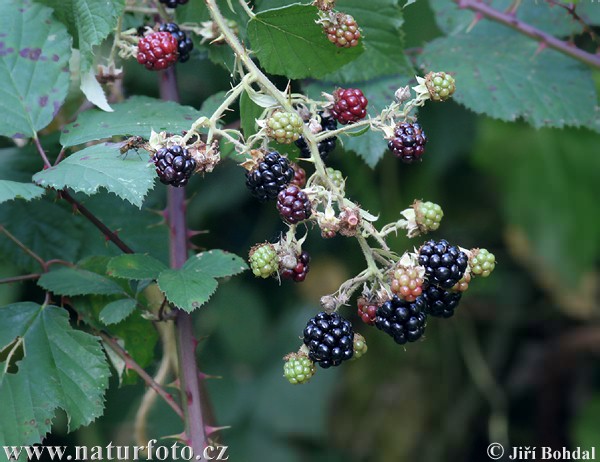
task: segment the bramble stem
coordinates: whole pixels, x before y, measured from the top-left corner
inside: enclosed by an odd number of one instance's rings
[[[11,277],[0,279],[0,285],[3,284],[8,284],[12,283],[25,281],[30,280],[35,280],[40,278],[42,274],[31,274],[19,276]]]
[[[178,371],[184,415],[185,429],[188,444],[192,447],[194,454],[201,454],[207,444],[207,439],[200,392],[199,372],[196,360],[196,347],[197,343],[193,333],[193,323],[191,315],[184,310],[176,309],[175,331],[178,354]],[[170,232],[170,252],[171,268],[181,268],[187,259],[188,244],[187,235],[185,195],[184,188],[167,187],[167,215]],[[174,68],[169,68],[161,73],[160,92],[162,99],[179,102],[179,98]]]
[[[455,0],[459,8],[464,9],[469,9],[487,18],[505,25],[525,35],[541,42],[545,45],[595,68],[600,68],[600,55],[590,53],[569,44],[557,38],[518,19],[513,15],[499,11],[478,0]]]
[[[103,339],[104,343],[112,349],[125,363],[126,367],[135,371],[146,383],[149,386],[156,391],[174,411],[177,415],[183,419],[184,415],[180,405],[176,403],[172,395],[164,390],[140,365],[136,363],[126,350],[113,338],[101,331],[98,335]]]
[[[36,134],[33,139],[37,149],[44,163],[44,168],[48,168],[51,167],[51,164]]]
[[[0,225],[0,232],[2,232],[22,250],[38,262],[42,268],[44,272],[47,270],[47,263],[38,255],[30,249],[15,236],[7,230],[4,226]]]

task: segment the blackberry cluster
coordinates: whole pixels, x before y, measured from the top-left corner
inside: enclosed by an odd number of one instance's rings
[[[171,8],[175,8],[179,5],[183,5],[188,3],[189,0],[160,0],[158,1],[166,6],[166,7]]]
[[[411,302],[403,300],[394,295],[392,299],[382,304],[377,310],[375,322],[376,327],[389,335],[399,344],[403,344],[416,341],[423,335],[426,324],[426,301],[422,296]]]
[[[298,255],[296,257],[296,266],[293,268],[280,268],[279,273],[281,278],[291,280],[295,282],[300,282],[304,281],[306,277],[309,270],[310,257],[309,252],[303,251]]]
[[[296,113],[289,113],[281,111],[276,111],[267,121],[267,132],[269,137],[282,144],[290,144],[293,142],[298,140],[302,132],[303,126],[304,124],[302,118]]]
[[[169,148],[160,148],[154,155],[152,160],[155,165],[156,171],[159,178],[162,183],[177,187],[185,186],[192,175],[196,167],[196,163],[188,151],[180,146],[176,145]]]
[[[320,312],[314,317],[310,319],[305,328],[303,334],[303,341],[309,350],[309,358],[324,368],[340,365],[342,361],[351,359],[354,353],[353,342],[354,338],[354,334],[351,323],[340,316],[336,313],[329,314],[325,312]]]
[[[434,231],[439,228],[443,215],[443,211],[439,205],[428,201],[427,202],[417,201],[414,206],[414,208],[416,215],[416,222],[421,232],[426,233],[430,231]]]
[[[168,32],[153,32],[141,38],[138,43],[137,61],[149,70],[162,70],[166,69],[175,63],[178,58],[178,43],[176,38]]]
[[[292,384],[302,384],[307,383],[314,374],[316,372],[314,364],[309,358],[304,355],[294,353],[288,356],[284,365],[284,377]]]
[[[416,298],[422,294],[422,287],[424,282],[421,276],[422,272],[416,267],[397,266],[393,271],[391,277],[391,282],[390,287],[393,293],[402,299],[411,302],[416,300]]]
[[[496,262],[494,254],[489,252],[487,249],[475,249],[473,253],[470,263],[472,273],[476,275],[484,277],[488,277],[495,267]]]
[[[403,162],[409,164],[421,159],[427,142],[427,138],[419,123],[408,123],[404,122],[396,125],[393,138],[388,141],[388,146],[392,153]]]
[[[267,278],[277,271],[278,267],[278,256],[273,244],[265,243],[254,247],[250,250],[249,257],[250,268],[256,277]]]
[[[430,95],[432,101],[444,101],[451,97],[454,93],[456,88],[455,85],[455,79],[450,75],[444,72],[433,72],[426,74],[425,83]]]
[[[322,140],[318,144],[318,150],[321,157],[324,162],[328,156],[336,147],[337,137],[333,137]],[[331,116],[323,116],[323,112],[320,111],[316,114],[320,115],[322,131],[331,131],[337,129],[337,121]],[[298,140],[295,141],[296,146],[300,149],[300,158],[311,158],[310,149],[305,139],[301,135]]]
[[[254,197],[261,201],[272,200],[276,199],[279,193],[293,180],[295,173],[288,159],[281,156],[277,151],[266,153],[253,169],[246,173],[246,185]]]
[[[360,89],[347,89],[337,88],[333,94],[334,102],[333,106],[331,110],[333,117],[340,123],[344,125],[357,122],[365,117],[368,101]]]
[[[295,224],[309,218],[312,214],[312,209],[310,199],[306,193],[295,185],[290,185],[280,192],[277,199],[277,208],[283,220],[290,224]]]
[[[427,303],[427,307],[426,310],[427,314],[437,317],[448,318],[454,314],[454,311],[457,307],[462,296],[462,292],[454,292],[439,288],[433,285],[429,285],[424,291],[423,295]]]
[[[192,39],[186,36],[185,32],[181,31],[178,25],[174,23],[168,23],[162,24],[159,28],[159,32],[166,32],[170,33],[174,37],[175,37],[178,43],[178,56],[179,62],[183,63],[189,60],[191,50],[193,49],[193,44]]]
[[[363,297],[359,297],[357,301],[358,310],[358,314],[361,319],[365,324],[370,325],[374,325],[375,323],[377,308],[376,304],[367,300]]]
[[[357,46],[361,35],[358,25],[353,17],[347,14],[340,13],[329,20],[325,20],[323,23],[323,29],[329,41],[333,43],[338,47],[348,48]]]
[[[429,240],[420,248],[418,261],[419,265],[425,267],[427,280],[430,285],[434,285],[444,289],[451,289],[463,276],[468,264],[468,257],[456,246],[451,245],[445,240],[436,241],[434,240]]]

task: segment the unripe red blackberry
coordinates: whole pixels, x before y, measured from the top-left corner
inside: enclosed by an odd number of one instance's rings
[[[356,122],[366,117],[368,101],[360,89],[347,89],[337,88],[333,94],[334,102],[331,111],[334,118],[340,123],[344,125]]]
[[[424,153],[427,138],[421,127],[418,123],[411,123],[403,122],[396,125],[394,132],[394,136],[388,141],[388,146],[392,153],[403,162],[409,164],[421,159],[421,157]]]
[[[137,61],[150,70],[163,70],[169,67],[175,63],[179,56],[177,38],[168,32],[153,32],[139,39],[138,46]]]
[[[374,325],[376,316],[377,309],[377,305],[373,302],[368,301],[363,297],[359,297],[357,301],[358,310],[358,314],[361,319],[365,324],[370,325]]]
[[[398,266],[393,271],[391,275],[391,280],[390,287],[392,292],[402,299],[411,302],[421,295],[424,281],[424,275],[425,271],[423,267],[409,266]]]
[[[152,162],[155,164],[156,172],[161,182],[176,187],[181,187],[186,185],[189,179],[193,174],[196,167],[196,163],[187,149],[181,147],[176,145],[171,147],[159,149],[152,157]]]
[[[299,187],[299,188],[303,188],[306,184],[306,173],[304,169],[297,164],[296,163],[292,163],[292,167],[294,171],[294,177],[290,183],[295,185]]]
[[[348,48],[357,46],[361,35],[358,25],[355,20],[351,15],[343,13],[335,13],[337,14],[332,14],[321,22],[324,31],[329,41],[333,43],[338,47]]]
[[[191,39],[186,35],[184,31],[180,30],[179,26],[174,23],[160,24],[159,31],[163,32],[167,32],[177,39],[178,45],[178,56],[179,62],[183,63],[189,60],[191,50],[193,49],[193,43]]]
[[[306,193],[295,185],[290,185],[279,193],[277,201],[277,208],[283,220],[290,224],[295,224],[309,218],[312,214],[312,209],[310,200]]]
[[[279,273],[282,279],[287,279],[292,280],[295,282],[300,282],[304,281],[306,277],[309,270],[310,257],[309,252],[303,251],[298,255],[296,257],[296,264],[293,268],[288,268],[283,266],[280,261],[279,269]]]

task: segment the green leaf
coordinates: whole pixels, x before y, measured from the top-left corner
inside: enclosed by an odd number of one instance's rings
[[[588,450],[592,447],[596,447],[596,453],[600,453],[600,445],[597,436],[597,424],[600,419],[600,394],[597,392],[590,398],[580,405],[579,411],[572,424],[571,433],[574,447],[580,447],[584,450]]]
[[[17,373],[7,373],[4,366],[0,372],[0,443],[14,445],[25,445],[40,442],[50,429],[52,421],[58,409],[62,409],[67,413],[70,431],[88,424],[103,414],[104,393],[108,387],[109,371],[104,354],[97,339],[89,334],[72,329],[69,323],[67,311],[51,305],[43,308],[36,304],[26,302],[10,305],[0,309],[0,315],[3,321],[0,325],[0,350],[19,338],[23,343],[24,358],[17,363],[18,369]]]
[[[41,186],[54,188],[58,190],[68,187],[77,192],[82,192],[88,195],[97,194],[100,187],[141,208],[144,198],[153,186],[156,175],[151,163],[144,159],[143,153],[139,156],[134,155],[122,156],[116,144],[96,144],[69,156],[57,165],[41,171],[34,175],[33,180]]]
[[[247,92],[243,92],[240,99],[240,115],[242,131],[246,140],[258,131],[257,128],[256,121],[261,115],[264,109],[257,104],[248,96]]]
[[[547,49],[537,53],[538,43],[515,32],[503,36],[501,41],[494,32],[499,26],[489,25],[490,34],[474,36],[466,34],[437,39],[427,44],[420,58],[420,63],[427,69],[450,71],[455,74],[457,89],[454,99],[477,113],[483,113],[495,118],[507,121],[515,121],[519,116],[537,128],[544,127],[584,126],[600,130],[600,120],[596,111],[597,96],[592,79],[591,70],[584,65],[553,50]]]
[[[28,201],[41,197],[42,197],[45,192],[42,188],[30,183],[23,183],[6,180],[0,180],[0,203],[1,203],[19,198]]]
[[[129,254],[127,255],[122,255],[112,258],[109,263],[107,269],[109,275],[115,277],[134,280],[152,279],[156,279],[161,272],[167,268],[162,262],[148,255],[142,254]]]
[[[102,295],[121,294],[125,291],[119,285],[107,278],[93,272],[76,268],[61,268],[47,273],[46,273],[38,280],[38,284],[43,288],[56,294],[69,296],[93,294]]]
[[[247,269],[245,262],[239,256],[220,250],[212,250],[195,255],[190,258],[181,269],[175,270],[171,269],[161,272],[157,280],[160,290],[164,293],[168,300],[180,308],[190,312],[206,303],[215,291],[218,285],[217,278],[235,275]]]
[[[0,136],[9,136],[15,138],[24,138],[36,136],[36,132],[49,124],[64,102],[69,86],[69,69],[68,64],[71,53],[71,40],[64,26],[53,18],[51,9],[39,4],[28,1],[16,0],[3,0],[0,4],[0,28],[2,35],[0,42],[0,116]]]
[[[360,82],[383,76],[394,74],[413,75],[413,68],[409,61],[404,54],[404,35],[401,28],[404,21],[402,10],[398,0],[346,0],[343,4],[342,12],[353,15],[362,31],[364,45],[366,52],[353,61],[335,72],[325,76],[324,80],[341,83]]]
[[[247,265],[243,259],[236,255],[222,250],[212,250],[200,253],[191,258],[185,263],[184,268],[198,271],[215,278],[230,276],[238,274],[248,269]]]
[[[143,96],[135,96],[122,103],[113,105],[114,112],[110,113],[99,110],[91,110],[83,112],[74,123],[68,125],[62,130],[61,143],[65,146],[72,146],[91,141],[109,138],[118,135],[141,136],[148,140],[152,130],[158,132],[165,131],[171,133],[179,133],[183,130],[188,130],[193,122],[200,117],[201,113],[192,107],[184,106],[168,101],[163,101]]]
[[[294,79],[313,77],[317,78],[334,71],[358,57],[364,50],[362,46],[351,48],[340,48],[328,41],[321,27],[316,23],[318,10],[314,6],[294,4],[286,7],[265,11],[256,15],[248,24],[248,33],[252,47],[262,66],[267,72],[288,77]]]
[[[100,321],[107,325],[120,323],[122,321],[132,314],[136,307],[137,302],[133,299],[126,298],[111,302],[104,307],[100,313],[99,316]]]
[[[178,270],[169,269],[162,272],[159,276],[157,281],[160,289],[171,303],[185,311],[190,312],[198,308],[208,301],[217,288],[218,282],[211,276],[195,270],[182,268]]]
[[[94,60],[93,47],[99,45],[114,29],[120,16],[123,12],[126,0],[38,0],[54,9],[56,17],[67,26],[70,33],[75,39],[74,46],[80,50],[81,56],[81,67],[83,72],[89,70]]]

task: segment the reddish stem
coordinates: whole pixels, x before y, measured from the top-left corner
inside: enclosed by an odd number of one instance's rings
[[[6,284],[25,281],[28,280],[33,280],[41,278],[41,274],[29,274],[27,275],[26,275],[11,277],[0,279],[0,284]]]
[[[207,443],[200,391],[199,373],[196,361],[196,347],[197,343],[193,331],[192,315],[178,308],[175,320],[177,344],[179,359],[179,377],[185,420],[185,430],[188,441],[195,454],[201,454]],[[168,197],[167,216],[170,232],[170,247],[171,267],[180,268],[187,259],[188,242],[187,235],[185,193],[183,188],[168,187]],[[161,73],[160,88],[161,98],[165,100],[179,101],[175,71],[172,67]]]
[[[581,49],[571,45],[557,38],[518,19],[513,15],[496,10],[480,0],[454,0],[461,9],[469,9],[490,19],[505,25],[520,32],[525,35],[545,43],[547,46],[574,58],[584,63],[593,67],[600,68],[600,55],[589,53]]]

